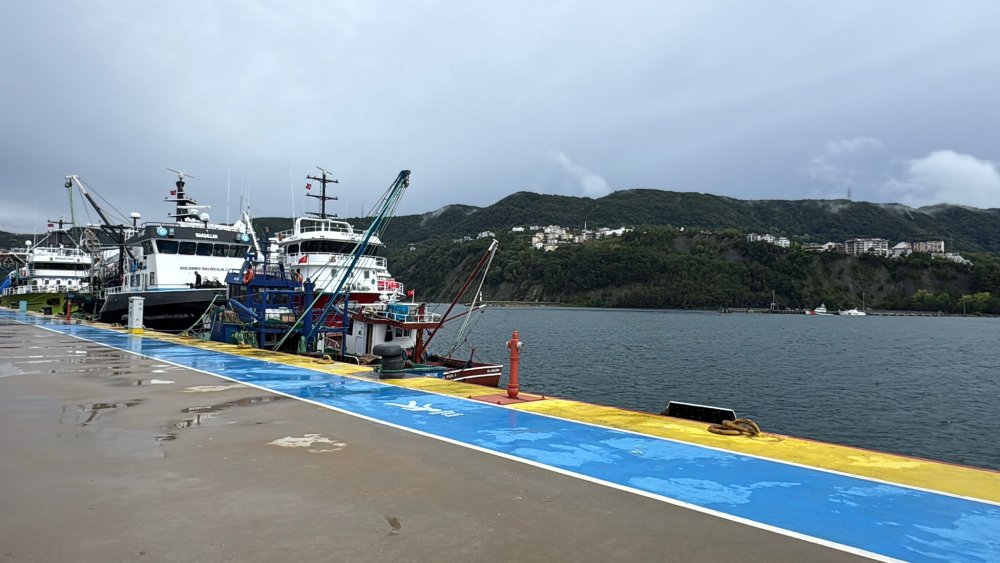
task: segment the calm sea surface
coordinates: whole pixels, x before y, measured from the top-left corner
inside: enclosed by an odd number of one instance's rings
[[[901,317],[814,317],[802,315],[731,314],[545,307],[491,307],[473,324],[468,341],[475,346],[480,360],[509,362],[505,342],[516,327],[524,343],[520,369],[521,390],[658,413],[672,400],[733,408],[738,415],[754,419],[766,431],[1000,470],[1000,432],[996,429],[1000,405],[1000,319]],[[432,350],[450,346],[460,321],[452,321],[435,339]],[[466,347],[455,355],[469,354]]]

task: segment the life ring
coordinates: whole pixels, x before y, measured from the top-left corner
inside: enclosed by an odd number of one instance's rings
[[[252,281],[254,277],[254,271],[252,268],[248,268],[245,272],[242,279],[244,285],[248,285]]]

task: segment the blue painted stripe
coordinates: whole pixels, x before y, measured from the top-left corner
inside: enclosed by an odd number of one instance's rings
[[[68,325],[56,319],[17,315],[18,320],[110,346],[328,405],[352,413],[560,470],[774,527],[888,557],[916,561],[1000,561],[1000,507],[994,504],[899,486],[565,420],[497,406],[176,344],[83,325]],[[15,318],[15,313],[2,312],[2,317]]]

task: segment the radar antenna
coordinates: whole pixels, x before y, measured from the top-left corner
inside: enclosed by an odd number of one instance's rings
[[[185,177],[194,178],[194,176],[190,174],[171,168],[167,167],[166,169],[169,171],[173,172],[178,175],[179,180],[182,181]]]

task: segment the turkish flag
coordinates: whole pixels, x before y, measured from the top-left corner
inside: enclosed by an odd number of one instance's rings
[[[177,191],[175,190],[171,190],[170,193],[171,196],[175,196],[177,195]]]
[[[303,255],[298,261],[299,264],[303,264],[308,262],[308,255]]]
[[[407,291],[407,296],[410,297],[414,297],[415,295],[415,291],[412,289],[411,289]]]
[[[312,186],[311,183],[307,183],[305,186],[305,188],[310,191]]]

